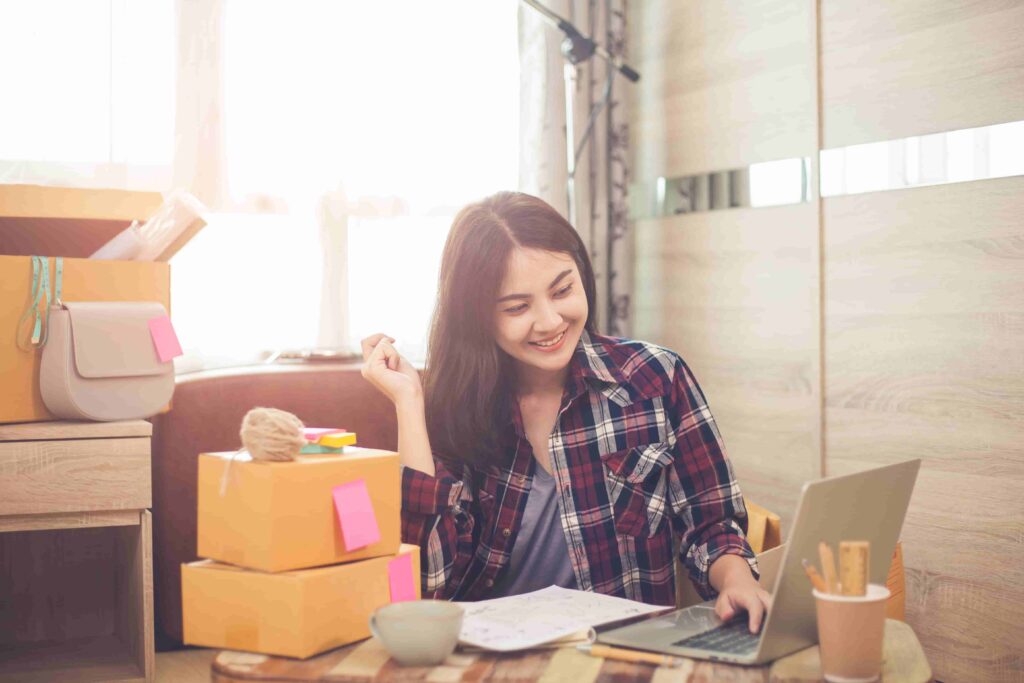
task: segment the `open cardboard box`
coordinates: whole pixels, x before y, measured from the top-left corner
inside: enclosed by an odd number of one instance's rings
[[[155,262],[89,260],[88,256],[131,224],[133,220],[146,221],[164,202],[160,193],[116,190],[79,189],[29,185],[0,185],[0,375],[3,379],[3,390],[0,394],[0,423],[56,420],[43,404],[39,390],[39,365],[41,353],[38,349],[23,350],[18,347],[16,333],[18,323],[31,300],[31,255],[48,256],[53,273],[53,257],[64,256],[63,301],[159,301],[170,312],[170,266],[166,261],[202,227],[202,220],[191,226]]]

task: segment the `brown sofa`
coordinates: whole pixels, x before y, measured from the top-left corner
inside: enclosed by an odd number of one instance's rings
[[[307,426],[342,427],[356,432],[361,446],[396,449],[397,437],[394,409],[388,400],[360,376],[360,364],[310,364],[257,366],[196,373],[178,377],[171,411],[154,417],[152,439],[154,600],[158,649],[171,649],[182,642],[180,564],[196,560],[197,458],[200,452],[233,450],[241,446],[238,434],[242,418],[249,409],[258,406],[274,407],[295,413]]]

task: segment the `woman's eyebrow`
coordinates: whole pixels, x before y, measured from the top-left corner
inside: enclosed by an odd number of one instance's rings
[[[508,300],[517,299],[528,299],[532,297],[527,294],[509,294],[498,299],[497,302],[500,303]],[[561,280],[572,273],[572,269],[568,269],[561,272],[549,285],[548,289],[555,287]]]

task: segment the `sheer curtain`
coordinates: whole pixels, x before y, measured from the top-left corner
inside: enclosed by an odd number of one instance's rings
[[[597,282],[599,328],[608,335],[629,335],[630,295],[632,284],[632,244],[628,226],[626,191],[628,182],[627,151],[628,136],[626,102],[632,84],[617,74],[611,81],[611,99],[594,124],[593,132],[575,170],[577,230],[589,248]],[[521,119],[520,184],[522,190],[541,197],[567,215],[564,60],[559,50],[563,34],[526,5],[519,9],[519,44],[521,64]],[[615,55],[626,58],[626,0],[547,0],[544,4]],[[573,103],[577,147],[587,123],[588,112],[601,99],[610,74],[605,61],[596,56],[578,66]]]
[[[114,0],[34,0],[30,2],[0,1],[0,88],[4,102],[0,109],[0,182],[153,190],[170,189],[174,148],[174,0],[149,0],[143,3]]]
[[[17,68],[0,69],[0,89],[18,104],[0,108],[0,182],[31,182],[163,191],[186,188],[211,208],[207,225],[172,261],[172,314],[186,357],[176,360],[179,371],[259,360],[280,349],[353,346],[360,337],[381,329],[399,338],[399,348],[415,358],[423,356],[441,246],[454,213],[467,202],[518,185],[519,63],[515,1],[439,0],[430,3],[291,0],[37,0],[0,3],[0,59]]]
[[[275,350],[318,346],[358,348],[357,339],[381,329],[398,338],[398,348],[417,360],[423,357],[441,247],[454,213],[470,200],[517,185],[518,75],[515,4],[453,0],[431,3],[246,2],[239,0],[214,0],[220,10],[179,0],[179,22],[193,31],[188,52],[222,56],[221,74],[201,73],[196,82],[211,94],[222,81],[223,169],[219,182],[198,184],[221,198],[209,226],[174,259],[175,322],[186,349],[195,352],[180,367],[186,370],[260,358]],[[196,108],[212,113],[195,136],[200,154],[210,153],[206,179],[215,178],[220,159],[218,118],[200,95]],[[220,52],[211,48],[208,31],[220,26]]]

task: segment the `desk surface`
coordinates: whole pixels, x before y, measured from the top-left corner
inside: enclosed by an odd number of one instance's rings
[[[821,680],[818,647],[812,647],[762,667],[742,667],[686,659],[682,667],[672,668],[605,660],[580,653],[574,648],[539,650],[513,654],[454,654],[444,665],[436,667],[402,667],[392,662],[381,644],[374,638],[305,660],[225,651],[216,656],[212,665],[213,683],[329,681],[430,681],[434,683],[456,683],[464,681],[570,681],[574,683],[591,683],[597,681],[654,681],[658,683],[683,683],[721,679],[741,683],[766,683],[773,680],[797,683]],[[906,623],[890,620],[886,624],[883,682],[922,683],[931,679],[931,672],[915,634]]]

